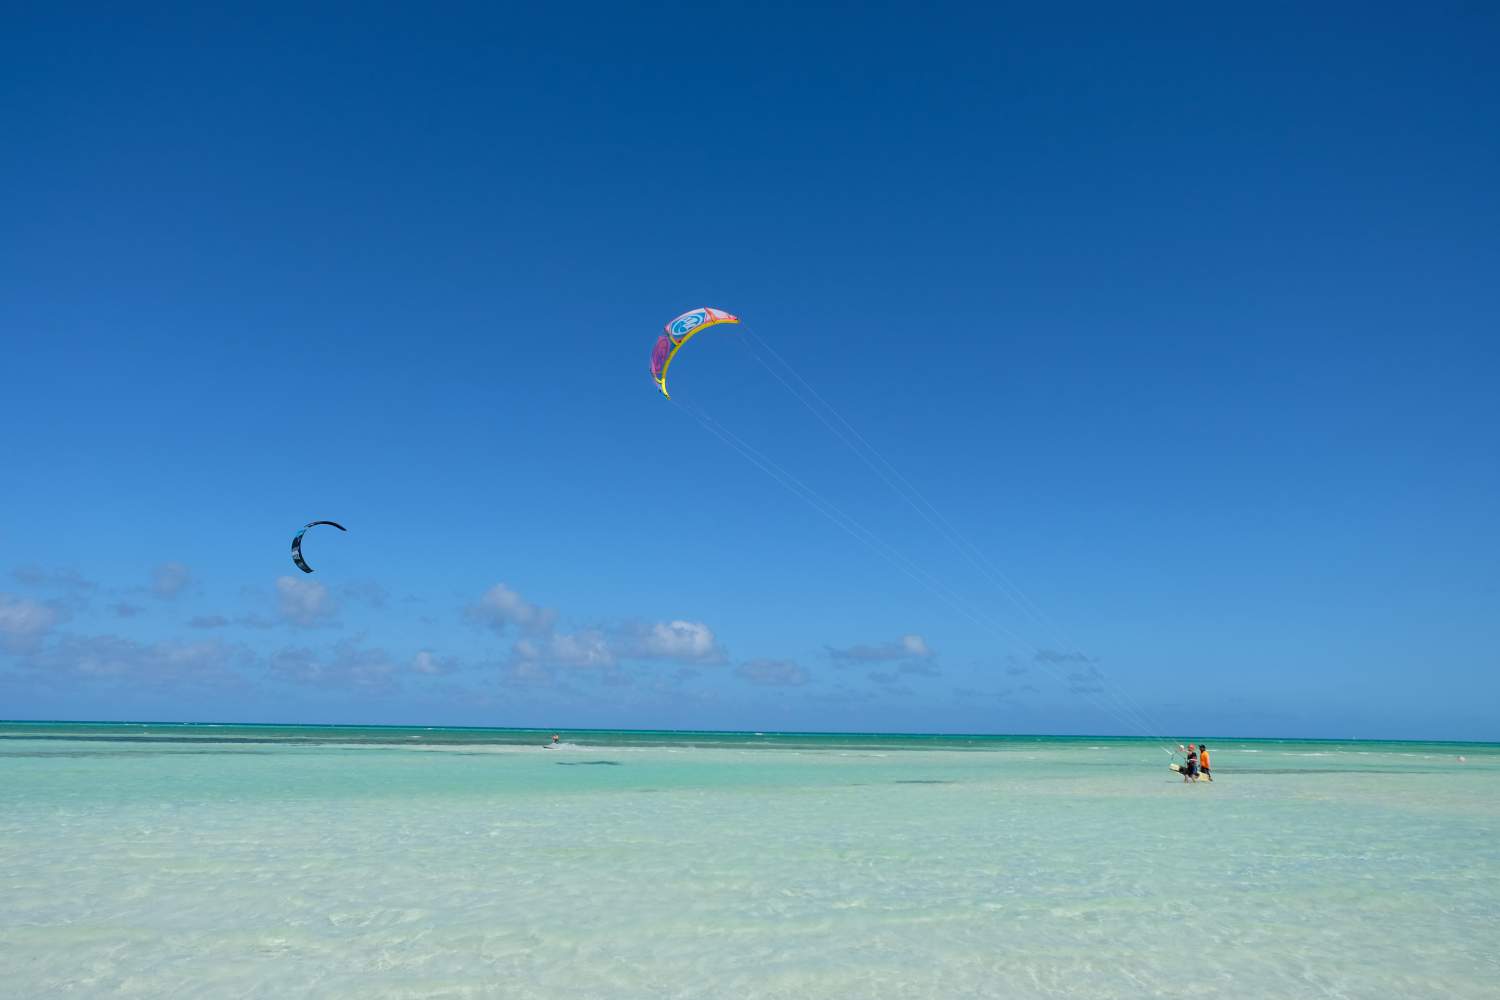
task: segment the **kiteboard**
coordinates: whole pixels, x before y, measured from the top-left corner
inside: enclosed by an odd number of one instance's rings
[[[1170,769],[1179,773],[1186,774],[1187,772],[1186,766],[1175,762],[1169,764]],[[1203,777],[1201,771],[1199,777]]]

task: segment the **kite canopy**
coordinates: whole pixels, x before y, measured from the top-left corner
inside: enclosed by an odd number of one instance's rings
[[[305,561],[301,552],[301,544],[304,533],[311,527],[319,525],[329,525],[343,531],[348,531],[343,526],[335,522],[323,520],[310,522],[297,532],[291,543],[291,552],[294,563],[305,573],[311,573],[315,571]]]
[[[676,352],[697,333],[709,327],[724,323],[739,323],[739,318],[723,310],[707,307],[701,307],[684,313],[669,322],[655,344],[651,357],[651,373],[664,397],[670,398],[666,385],[666,374]]]

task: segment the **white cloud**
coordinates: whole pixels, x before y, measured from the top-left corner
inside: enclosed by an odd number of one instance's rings
[[[711,629],[705,623],[682,620],[675,620],[668,622],[661,622],[633,631],[625,645],[628,657],[644,659],[662,659],[688,663],[714,663],[723,661],[725,656]]]
[[[385,609],[389,600],[389,592],[377,582],[372,580],[360,580],[346,583],[339,588],[340,595],[345,598],[368,606],[375,609]]]
[[[25,665],[55,680],[64,679],[75,682],[113,682],[128,685],[238,685],[244,681],[232,668],[250,663],[254,657],[245,647],[215,641],[193,642],[166,641],[154,643],[142,643],[115,635],[67,636],[27,660]]]
[[[859,644],[846,648],[827,647],[828,654],[832,660],[851,663],[870,663],[928,659],[935,655],[923,636],[916,634],[906,634],[892,641],[873,644]]]
[[[607,636],[600,630],[591,629],[573,633],[552,633],[544,637],[518,639],[513,648],[515,660],[547,666],[556,666],[576,668],[613,668],[618,664],[618,658]]]
[[[831,689],[825,690],[811,689],[805,696],[808,700],[822,703],[847,705],[870,702],[876,697],[876,693],[866,686],[855,687],[842,683],[838,683]]]
[[[606,627],[592,627],[569,632],[551,630],[517,639],[512,650],[513,659],[548,667],[613,670],[623,661],[661,661],[698,665],[724,662],[726,657],[712,630],[705,623],[680,620],[645,625],[633,623]]]
[[[1069,692],[1073,694],[1102,694],[1105,689],[1100,682],[1103,678],[1103,674],[1090,661],[1084,669],[1070,672],[1065,676],[1070,685]]]
[[[466,614],[470,619],[486,626],[500,634],[514,626],[527,633],[536,634],[549,632],[556,619],[556,612],[552,609],[541,607],[525,600],[520,594],[503,583],[497,583],[484,593],[478,602],[467,609]]]
[[[939,676],[942,672],[938,666],[931,658],[903,661],[897,668],[900,673],[910,675],[919,675],[933,677]]]
[[[301,682],[309,681],[317,677],[319,669],[317,654],[313,650],[303,647],[289,647],[277,651],[270,657],[270,668],[272,672],[286,679]]]
[[[159,597],[169,599],[175,597],[185,589],[191,581],[191,572],[187,566],[178,562],[167,562],[156,567],[152,575],[152,591]]]
[[[300,626],[312,626],[332,617],[334,608],[327,588],[317,581],[282,575],[276,582],[280,613],[285,620]]]
[[[989,700],[1012,703],[1016,701],[1016,688],[1008,687],[998,690],[985,690],[963,687],[953,687],[952,692],[953,696],[961,701],[974,702]]]
[[[735,674],[749,683],[766,686],[797,686],[805,684],[808,680],[808,673],[795,662],[786,660],[757,659],[744,662],[735,668]]]
[[[33,565],[19,567],[13,571],[14,578],[24,586],[56,589],[61,590],[90,592],[98,589],[98,584],[84,577],[74,569],[49,569]]]
[[[555,685],[555,678],[552,670],[538,661],[525,659],[512,659],[505,667],[503,673],[504,680],[509,684],[528,687],[549,687]]]
[[[569,630],[557,629],[557,611],[531,603],[505,583],[490,587],[477,602],[465,608],[465,617],[500,634],[519,631],[503,667],[504,678],[512,684],[560,686],[563,674],[586,672],[602,683],[629,683],[632,677],[620,668],[628,662],[705,665],[725,662],[727,658],[712,629],[702,622],[680,619],[652,623],[612,622]],[[422,673],[431,662],[425,660],[415,668]]]
[[[1069,663],[1089,663],[1093,662],[1090,657],[1080,652],[1074,651],[1061,651],[1053,649],[1038,649],[1033,658],[1037,662],[1054,665]]]
[[[568,666],[583,667],[613,667],[617,662],[617,657],[607,638],[597,629],[574,633],[558,633],[550,636],[548,654],[552,661]]]
[[[34,648],[49,631],[64,618],[64,612],[57,607],[28,599],[0,593],[0,647],[12,651],[25,651]]]
[[[901,637],[900,644],[903,650],[911,657],[920,658],[930,657],[932,653],[925,640],[922,636],[915,634],[909,634]]]
[[[459,663],[453,657],[440,657],[429,650],[420,650],[413,658],[410,665],[412,670],[417,673],[432,676],[451,673],[459,669]]]
[[[146,672],[158,680],[187,679],[199,679],[220,673],[230,662],[241,659],[244,655],[242,651],[219,642],[166,642],[152,644],[144,649],[144,658],[154,661],[154,666],[146,667]]]
[[[352,642],[340,642],[327,656],[303,647],[289,647],[273,654],[270,663],[272,672],[284,679],[298,683],[334,689],[363,689],[369,691],[387,692],[395,688],[396,665],[383,649],[361,647]]]

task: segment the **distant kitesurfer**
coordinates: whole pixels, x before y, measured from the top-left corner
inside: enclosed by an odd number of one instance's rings
[[[551,738],[551,744],[555,746],[560,743],[560,736],[557,734],[553,734]]]
[[[1211,782],[1214,780],[1211,775],[1210,762],[1210,755],[1207,747],[1203,744],[1198,744],[1199,758],[1199,770],[1201,775]]]
[[[1184,783],[1197,780],[1199,767],[1198,753],[1196,747],[1190,744],[1186,745],[1179,744],[1180,749],[1186,754],[1185,764],[1182,771]]]

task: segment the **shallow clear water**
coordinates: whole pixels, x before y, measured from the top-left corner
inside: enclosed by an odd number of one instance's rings
[[[1215,784],[1183,785],[1151,742],[1092,739],[568,733],[563,748],[542,749],[543,734],[517,731],[0,724],[0,981],[13,996],[710,997],[1494,997],[1500,976],[1500,746],[1215,741]]]

